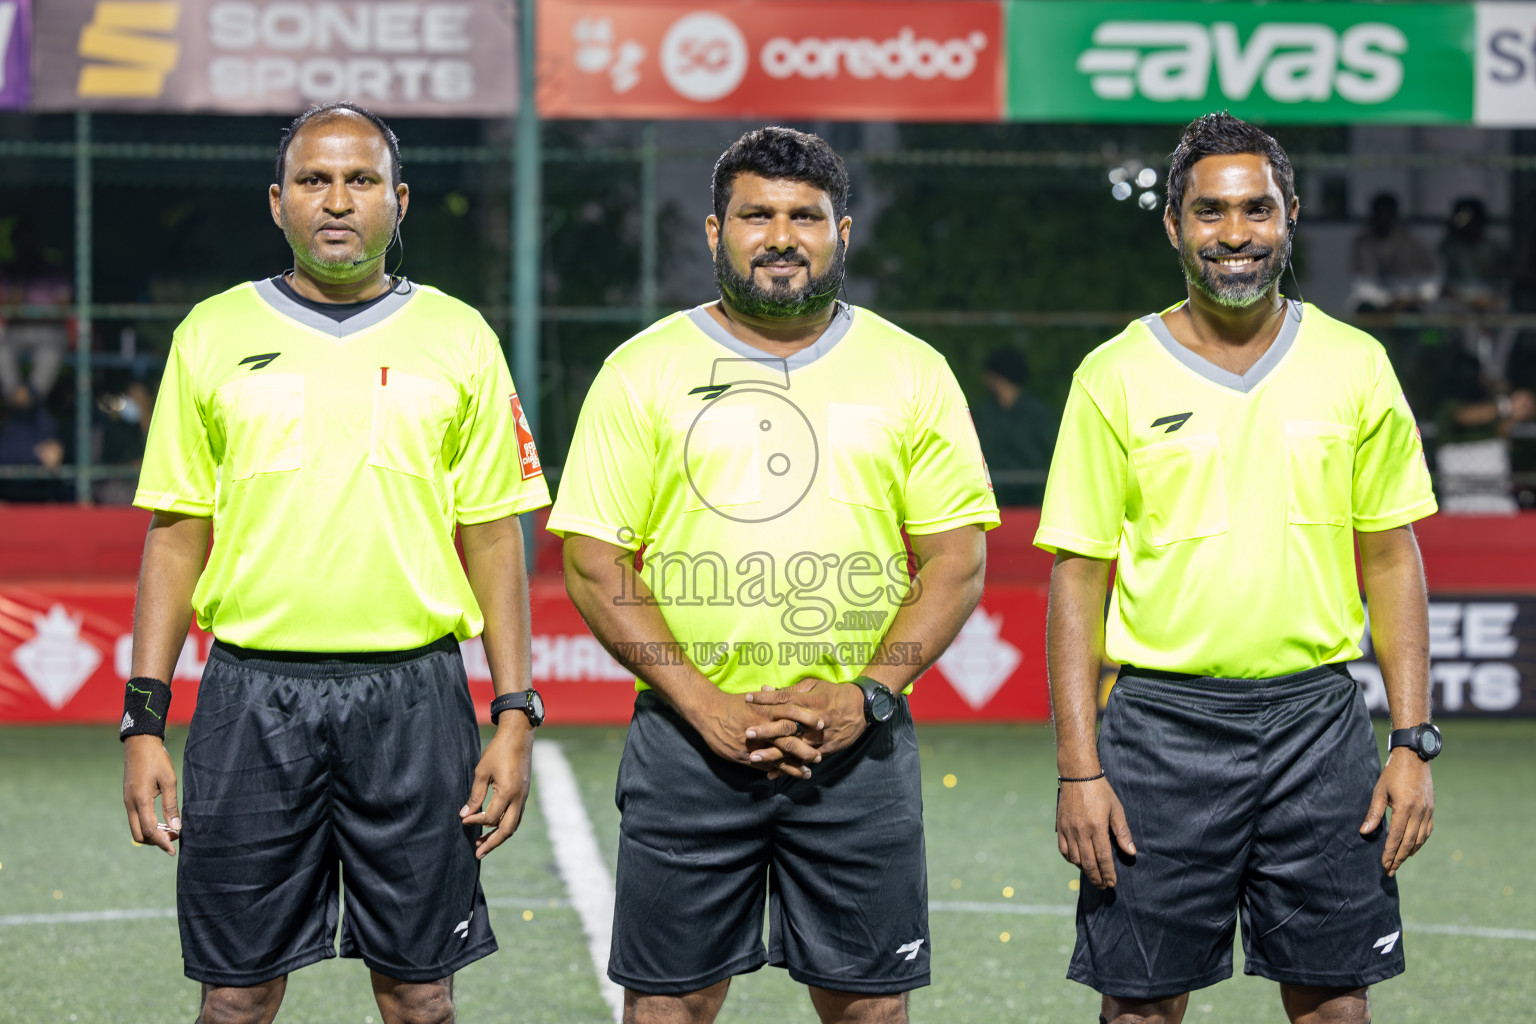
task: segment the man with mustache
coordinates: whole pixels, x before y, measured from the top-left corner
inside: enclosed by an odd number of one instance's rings
[[[847,170],[823,139],[781,127],[743,134],[716,163],[708,235],[720,299],[665,318],[610,354],[584,402],[549,527],[564,538],[567,590],[597,637],[640,681],[617,788],[622,815],[610,977],[626,989],[624,1019],[635,1024],[703,1024],[715,1020],[732,977],[773,963],[807,986],[821,1021],[904,1024],[908,993],[930,980],[919,755],[904,693],[955,636],[981,596],[986,530],[999,522],[978,442],[953,375],[937,351],[869,312],[837,301],[850,229]],[[909,578],[903,532],[916,556],[916,578]],[[770,923],[769,950],[761,942],[765,897]]]
[[[454,972],[495,950],[478,863],[515,831],[528,795],[533,729],[542,722],[542,704],[531,688],[529,606],[518,514],[548,504],[548,493],[498,340],[478,312],[437,290],[386,273],[384,261],[410,205],[395,134],[379,117],[350,103],[331,103],[306,111],[281,136],[268,208],[294,254],[292,270],[229,290],[197,305],[175,332],[152,422],[134,504],[153,512],[140,575],[124,718],[124,799],[133,838],[178,857],[177,900],[185,974],[202,984],[202,1024],[271,1024],[293,970],[332,956],[344,884],[341,955],[365,960],[384,1024],[450,1024]],[[163,742],[171,679],[194,615],[213,637],[183,760],[184,805],[177,807],[177,777]],[[458,643],[481,634],[497,694],[489,709],[497,731],[482,751]]]
[[[1381,346],[1368,336],[1279,293],[1299,210],[1291,164],[1278,142],[1225,112],[1189,124],[1172,158],[1163,224],[1188,282],[1188,300],[1138,321],[1088,356],[1076,372],[1052,465],[1036,544],[1054,554],[1047,643],[1059,770],[1057,834],[1060,853],[1082,869],[1077,945],[1067,975],[1103,994],[1101,1023],[1174,1024],[1183,1019],[1190,991],[1229,977],[1234,925],[1242,921],[1246,971],[1279,981],[1284,1011],[1297,1024],[1364,1024],[1369,1018],[1367,987],[1405,969],[1395,872],[1430,836],[1434,797],[1428,762],[1441,746],[1429,718],[1427,594],[1411,523],[1436,509],[1413,417]],[[1358,656],[1365,619],[1355,578],[1356,542],[1394,728],[1383,768],[1362,696],[1343,664]],[[1095,738],[1095,709],[1104,654],[1122,665]],[[1116,578],[1105,630],[1104,601],[1112,562]]]

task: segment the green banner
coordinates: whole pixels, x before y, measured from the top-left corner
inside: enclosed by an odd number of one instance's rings
[[[1276,123],[1469,123],[1473,112],[1475,11],[1472,4],[1369,4],[1347,3],[1267,4],[1188,2],[1148,3],[1081,0],[1013,0],[1008,5],[1007,119],[1021,121],[1123,122],[1178,122],[1221,108],[1246,119]]]

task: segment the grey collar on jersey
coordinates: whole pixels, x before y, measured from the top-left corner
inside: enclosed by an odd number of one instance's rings
[[[788,357],[784,361],[787,370],[792,371],[810,364],[828,353],[846,335],[853,324],[855,308],[838,299],[836,313],[827,328],[814,343]],[[769,354],[734,337],[701,305],[689,311],[687,315],[694,324],[710,338],[744,358],[756,360],[773,359]]]
[[[1302,310],[1301,304],[1295,300],[1286,300],[1287,314],[1278,335],[1267,351],[1245,374],[1239,375],[1218,366],[1179,343],[1172,335],[1159,314],[1155,313],[1141,318],[1139,322],[1146,326],[1169,353],[1192,371],[1217,384],[1246,394],[1259,384],[1283,359],[1293,345],[1301,324]]]
[[[382,300],[339,322],[304,306],[285,294],[269,278],[253,282],[258,296],[280,314],[301,324],[336,338],[342,338],[379,324],[404,306],[416,293],[415,287],[402,279],[404,289],[397,287]]]

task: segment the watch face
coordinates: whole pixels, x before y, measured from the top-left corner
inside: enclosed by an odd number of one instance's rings
[[[542,724],[545,716],[545,707],[541,695],[536,691],[530,689],[527,706],[532,724],[536,726]]]
[[[868,707],[871,717],[878,722],[885,722],[892,717],[896,709],[896,697],[887,689],[882,687],[873,691],[870,696]]]
[[[1443,745],[1443,741],[1438,729],[1433,726],[1426,726],[1419,735],[1419,745],[1423,753],[1431,757],[1439,753]]]

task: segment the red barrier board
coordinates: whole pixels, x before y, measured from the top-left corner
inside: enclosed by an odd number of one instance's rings
[[[123,684],[130,675],[134,587],[131,583],[0,583],[0,723],[86,722],[117,723],[122,713]],[[1044,673],[1043,636],[1045,592],[1038,587],[992,587],[949,651],[918,683],[911,702],[916,716],[925,721],[1044,720],[1049,716]],[[545,696],[552,724],[622,724],[628,721],[634,696],[633,679],[595,640],[558,582],[536,581],[532,588],[534,682]],[[212,638],[195,628],[184,648],[174,675],[171,722],[188,722],[195,704],[197,686]],[[483,650],[477,639],[462,645],[472,693],[484,721],[493,692]]]
[[[736,118],[937,121],[993,121],[1001,119],[1004,47],[1001,4],[974,0],[916,1],[874,4],[858,0],[783,0],[770,4],[739,0],[704,2],[621,2],[617,0],[544,0],[539,9],[539,110],[544,116],[563,118]]]

